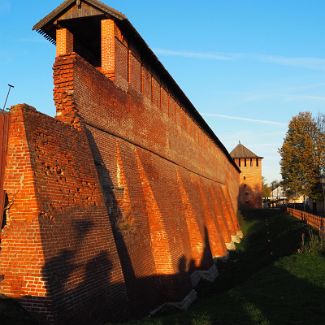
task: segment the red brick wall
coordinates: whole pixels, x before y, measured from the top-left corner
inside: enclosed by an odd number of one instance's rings
[[[0,259],[0,273],[5,275],[4,281],[0,283],[0,289],[2,293],[19,298],[28,310],[36,312],[40,318],[54,320],[61,324],[72,319],[94,319],[99,316],[105,317],[104,311],[115,308],[126,302],[126,295],[123,276],[104,199],[98,179],[97,172],[85,132],[79,132],[69,126],[24,106],[18,106],[10,112],[10,125],[8,163],[5,179],[5,188],[10,200],[14,200],[7,224],[3,231]]]
[[[152,90],[150,73],[144,68],[143,73],[143,96],[135,96],[133,91],[125,92],[76,54],[57,58],[54,70],[54,82],[56,87],[54,91],[55,101],[58,111],[58,118],[68,123],[73,123],[81,118],[97,128],[103,129],[130,142],[145,148],[198,174],[222,184],[226,184],[234,182],[238,184],[238,172],[222,151],[203,131],[174,99],[169,94],[169,114],[165,114],[165,109],[152,104]]]
[[[47,314],[47,309],[46,304],[41,304],[24,299],[25,296],[34,296],[46,301],[46,284],[42,274],[42,268],[45,262],[39,220],[39,207],[35,185],[35,179],[32,164],[32,159],[27,139],[22,106],[17,106],[10,114],[7,163],[5,173],[4,188],[8,196],[8,201],[11,207],[6,217],[6,225],[2,231],[1,236],[0,274],[4,275],[4,281],[0,282],[0,292],[6,295],[17,298],[22,298],[23,304],[28,304],[29,310],[40,311],[38,312]]]
[[[128,297],[132,311],[143,311],[167,300],[180,300],[191,288],[189,273],[197,269],[207,269],[213,265],[213,257],[226,256],[227,246],[240,229],[236,217],[239,180],[239,173],[221,148],[206,133],[171,89],[129,44],[120,31],[110,20],[101,27],[111,33],[103,43],[102,52],[108,56],[102,60],[103,67],[97,69],[74,53],[57,57],[54,67],[54,98],[57,110],[56,121],[25,106],[18,106],[10,113],[9,160],[5,176],[5,189],[8,193],[9,202],[13,201],[8,221],[3,231],[0,260],[0,273],[6,276],[0,284],[0,290],[7,295],[20,298],[25,307],[42,317],[60,323],[104,317],[103,313],[111,308],[122,309]]]
[[[57,121],[23,105],[17,106],[10,113],[8,164],[5,173],[5,186],[9,202],[13,202],[6,225],[2,233],[0,271],[6,277],[0,284],[0,292],[20,299],[23,305],[41,318],[61,323],[96,317],[106,317],[103,313],[108,307],[120,309],[128,298],[134,311],[147,310],[164,301],[181,299],[191,288],[189,274],[196,269],[207,269],[213,264],[212,258],[226,255],[226,245],[239,230],[236,217],[239,174],[222,151],[205,133],[151,73],[142,67],[142,78],[136,87],[132,87],[131,69],[125,79],[116,77],[113,82],[77,55],[70,55],[57,57],[54,69],[54,97],[57,108]],[[140,75],[136,63],[133,72]],[[121,84],[121,80],[127,81],[127,88]]]
[[[236,235],[239,229],[236,217],[239,173],[218,146],[208,137],[170,94],[160,84],[146,68],[142,67],[142,77],[140,81],[132,77],[132,71],[138,76],[137,68],[133,57],[129,60],[130,64],[128,90],[111,81],[76,54],[58,57],[54,66],[55,100],[58,110],[57,118],[78,128],[83,125],[87,130],[109,210],[113,211],[112,215],[117,245],[126,282],[129,296],[140,305],[155,304],[167,299],[172,300],[181,298],[189,288],[187,271],[197,268],[209,268],[212,264],[212,256],[223,256],[227,253],[225,243],[231,242],[231,236]],[[142,85],[140,94],[138,87]],[[75,115],[71,117],[71,110]]]

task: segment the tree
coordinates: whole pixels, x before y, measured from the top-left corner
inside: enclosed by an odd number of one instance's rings
[[[271,194],[271,190],[270,186],[266,183],[266,181],[265,177],[262,178],[263,186],[263,195],[264,199],[265,199],[269,198]]]
[[[324,169],[324,141],[325,137],[324,132],[324,115],[320,115],[316,121],[310,112],[303,112],[298,115],[293,117],[289,124],[288,130],[282,146],[279,150],[281,157],[281,164],[282,184],[288,197],[302,195],[307,196],[314,201],[320,199],[322,196],[320,184],[320,178],[321,174]]]
[[[325,176],[325,130],[325,114],[318,114],[316,121],[317,127],[318,128],[320,132],[320,137],[318,138],[318,142],[317,146],[321,149],[317,152],[319,153],[319,158],[318,156],[320,167],[320,172],[322,176]]]

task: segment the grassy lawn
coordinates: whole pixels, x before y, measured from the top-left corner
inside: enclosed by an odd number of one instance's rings
[[[325,256],[315,250],[309,251],[307,243],[300,253],[302,233],[309,233],[302,223],[277,211],[256,211],[245,214],[241,225],[247,235],[236,251],[232,253],[230,260],[226,263],[220,263],[219,268],[222,273],[214,285],[204,285],[200,288],[198,300],[188,312],[177,312],[155,318],[130,322],[126,324],[194,324],[309,324],[325,324]]]

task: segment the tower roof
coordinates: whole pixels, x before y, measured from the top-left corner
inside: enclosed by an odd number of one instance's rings
[[[35,25],[34,24],[33,30],[35,30],[42,34],[43,36],[53,43],[55,43],[55,26],[59,23],[61,19],[66,19],[102,16],[109,16],[118,20],[121,21],[127,20],[126,16],[125,16],[120,12],[110,7],[98,0],[66,0],[60,5]],[[74,10],[73,6],[77,6],[80,10]],[[86,7],[81,9],[81,6]]]
[[[263,158],[256,155],[256,154],[240,143],[231,151],[231,153],[230,154],[232,158]]]

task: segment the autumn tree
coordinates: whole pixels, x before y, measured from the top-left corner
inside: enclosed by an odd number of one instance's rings
[[[318,144],[317,144],[320,149],[319,152],[319,158],[318,156],[320,167],[320,171],[322,176],[325,176],[325,114],[318,114],[318,116],[316,120],[317,128],[318,128],[320,132],[320,136],[318,140]]]
[[[266,199],[270,197],[271,195],[271,188],[267,183],[265,177],[262,177],[263,192],[263,196],[265,200]]]
[[[320,181],[320,177],[324,168],[324,146],[325,142],[324,127],[324,115],[320,115],[317,120],[313,118],[311,113],[307,112],[303,112],[298,115],[293,117],[289,124],[288,130],[282,146],[279,150],[281,157],[281,172],[283,181],[282,184],[286,192],[289,197],[301,195],[307,196],[313,200],[319,200],[322,196]]]

